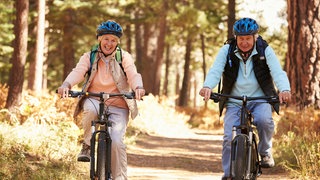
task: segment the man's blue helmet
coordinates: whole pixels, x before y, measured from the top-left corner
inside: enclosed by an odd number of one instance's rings
[[[242,18],[235,22],[233,26],[233,31],[234,35],[249,35],[253,35],[257,33],[259,29],[259,26],[255,20],[250,18]]]
[[[96,31],[97,35],[97,37],[102,36],[100,35],[111,34],[115,35],[120,38],[122,36],[123,32],[122,28],[119,24],[114,21],[109,21],[111,20],[104,22],[103,22],[99,25]]]

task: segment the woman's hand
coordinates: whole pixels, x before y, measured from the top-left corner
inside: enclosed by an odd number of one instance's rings
[[[58,89],[58,94],[62,95],[61,96],[61,98],[67,98],[68,97],[68,93],[71,87],[69,83],[64,82]]]
[[[139,85],[135,90],[135,96],[136,100],[141,100],[141,99],[145,94],[145,89],[143,87],[139,87]]]

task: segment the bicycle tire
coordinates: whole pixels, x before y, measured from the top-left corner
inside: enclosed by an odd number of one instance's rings
[[[100,133],[98,137],[97,157],[97,170],[96,175],[97,173],[98,180],[105,180],[106,178],[106,155],[107,149],[106,134],[102,133]]]
[[[231,166],[230,171],[231,169],[232,180],[242,180],[245,178],[246,170],[247,159],[248,147],[248,138],[244,135],[238,135],[233,139],[231,149]]]

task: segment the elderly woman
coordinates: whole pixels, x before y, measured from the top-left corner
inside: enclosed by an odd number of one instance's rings
[[[107,21],[100,24],[97,29],[97,37],[99,45],[93,62],[90,62],[90,52],[86,52],[80,59],[77,65],[67,77],[63,83],[58,89],[58,93],[63,97],[68,97],[68,90],[78,83],[83,82],[88,71],[91,71],[83,88],[83,91],[93,92],[97,93],[102,92],[112,93],[127,92],[134,90],[136,95],[136,99],[139,100],[145,93],[141,75],[138,73],[132,57],[129,53],[121,49],[122,60],[121,65],[117,62],[115,56],[121,37],[123,33],[122,27],[114,21]],[[110,134],[112,141],[112,157],[111,168],[113,179],[127,179],[127,160],[126,147],[123,141],[129,117],[129,111],[133,120],[137,116],[138,112],[135,100],[126,100],[120,97],[108,99],[105,103],[109,113],[110,113],[109,119],[112,123],[112,130]],[[94,98],[82,98],[79,102],[75,111],[75,118],[82,110],[83,112],[82,124],[84,131],[84,139],[82,149],[78,157],[78,161],[90,162],[91,121],[97,119],[97,109],[99,109],[99,101]]]

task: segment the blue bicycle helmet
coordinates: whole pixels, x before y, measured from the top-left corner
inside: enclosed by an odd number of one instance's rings
[[[255,20],[250,18],[242,18],[235,22],[233,26],[233,31],[234,35],[253,35],[257,33],[259,29],[259,26]]]
[[[120,38],[122,36],[123,32],[122,28],[119,24],[114,21],[109,21],[111,20],[104,22],[103,22],[99,25],[96,31],[97,35],[97,37],[102,36],[100,35],[111,34],[115,35]]]

